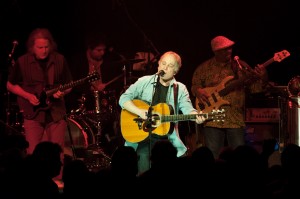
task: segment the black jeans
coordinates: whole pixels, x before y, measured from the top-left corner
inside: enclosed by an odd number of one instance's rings
[[[215,159],[217,159],[222,149],[225,145],[226,141],[227,141],[227,146],[228,146],[234,149],[235,148],[240,145],[244,145],[245,143],[245,128],[219,128],[209,127],[205,127],[204,126],[203,131],[205,138],[205,145],[213,152]]]

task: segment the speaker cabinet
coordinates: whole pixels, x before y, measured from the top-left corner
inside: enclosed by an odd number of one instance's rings
[[[246,143],[252,146],[258,150],[258,152],[261,152],[262,150],[263,141],[267,139],[273,139],[275,138],[279,143],[279,137],[280,127],[278,122],[274,123],[258,122],[247,122],[246,125],[246,132],[245,137]]]

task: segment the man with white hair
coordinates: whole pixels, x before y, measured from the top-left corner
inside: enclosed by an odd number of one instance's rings
[[[182,66],[181,57],[176,52],[168,51],[161,56],[158,62],[157,73],[150,75],[146,75],[140,78],[125,91],[119,98],[119,104],[122,108],[121,123],[121,129],[123,137],[126,141],[125,146],[131,146],[137,151],[138,157],[138,173],[139,175],[150,169],[150,154],[152,146],[159,140],[169,139],[177,151],[177,157],[185,155],[187,148],[181,140],[179,135],[178,120],[172,120],[171,111],[177,116],[180,110],[185,116],[189,115],[188,119],[200,124],[204,122],[206,118],[199,114],[193,106],[191,102],[189,93],[186,87],[183,83],[176,81],[175,76],[180,70]],[[165,121],[164,117],[169,117]],[[170,111],[167,107],[171,106]],[[162,106],[165,104],[170,106]]]

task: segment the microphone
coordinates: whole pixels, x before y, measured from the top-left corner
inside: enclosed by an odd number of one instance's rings
[[[18,45],[18,41],[16,40],[15,39],[12,43],[15,45]]]
[[[9,53],[9,58],[12,58],[13,55],[16,47],[18,45],[18,41],[16,40],[15,40],[11,43],[13,43],[13,45],[10,55]]]
[[[155,74],[162,77],[166,74],[165,73],[163,70],[160,70],[160,71]]]
[[[241,65],[239,61],[239,57],[238,56],[234,56],[234,59],[237,63],[238,67],[242,70],[243,70],[243,67]]]

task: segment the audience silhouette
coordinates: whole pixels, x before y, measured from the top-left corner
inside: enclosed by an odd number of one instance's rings
[[[224,148],[216,160],[207,146],[200,146],[187,156],[177,157],[176,149],[169,140],[161,140],[155,143],[151,151],[151,168],[138,176],[138,157],[136,151],[130,146],[119,146],[112,155],[110,167],[95,171],[90,171],[83,160],[73,159],[65,161],[62,168],[61,156],[63,151],[58,144],[46,141],[38,144],[31,155],[26,153],[28,143],[22,134],[11,134],[2,137],[0,148],[0,192],[1,198],[37,198],[66,199],[80,197],[113,197],[133,189],[137,198],[141,192],[150,196],[158,196],[154,188],[164,190],[160,195],[171,197],[182,193],[187,197],[192,196],[196,193],[213,197],[247,198],[262,197],[269,199],[284,199],[294,197],[300,184],[299,180],[300,174],[300,147],[294,143],[287,144],[280,152],[275,150],[276,140],[272,139],[265,140],[260,154],[254,147],[248,145],[241,145],[234,149],[230,148]],[[60,173],[63,167],[63,190],[60,189],[53,179]],[[275,153],[280,153],[280,161],[273,164],[268,164],[269,158]],[[177,185],[181,189],[174,189]]]

